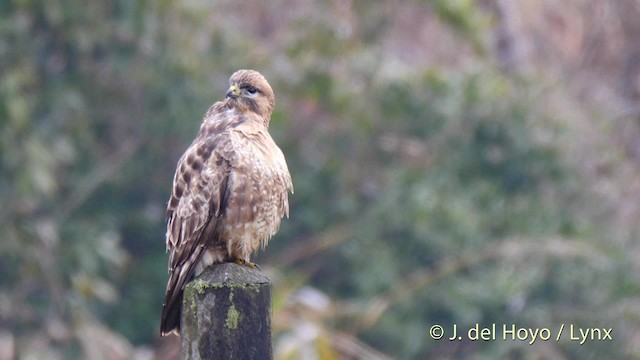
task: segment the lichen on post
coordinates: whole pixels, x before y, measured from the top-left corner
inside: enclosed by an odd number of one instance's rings
[[[259,270],[233,263],[222,263],[208,268],[199,276],[185,286],[181,322],[181,358],[190,360],[195,359],[272,359],[271,334],[271,282]]]

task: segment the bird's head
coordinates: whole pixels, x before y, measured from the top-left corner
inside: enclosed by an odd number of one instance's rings
[[[237,70],[230,78],[229,82],[230,86],[226,94],[226,101],[231,105],[236,107],[241,112],[251,111],[268,120],[270,117],[275,104],[275,97],[271,87],[263,75],[256,71],[252,70]]]

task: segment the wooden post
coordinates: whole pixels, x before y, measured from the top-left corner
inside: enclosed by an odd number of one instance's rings
[[[222,263],[208,268],[199,276],[187,284],[184,291],[181,322],[181,359],[189,360],[212,359],[272,359],[271,330],[271,282],[259,270],[231,263]]]

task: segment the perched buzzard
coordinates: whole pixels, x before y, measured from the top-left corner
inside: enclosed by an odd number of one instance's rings
[[[169,280],[167,286],[161,321],[161,334],[179,333],[182,293],[186,282],[212,264],[229,261],[254,266],[249,260],[250,255],[260,247],[264,247],[277,230],[284,215],[288,215],[288,191],[293,191],[292,181],[283,154],[268,133],[269,122],[275,102],[273,90],[261,74],[251,70],[239,70],[230,77],[230,86],[224,101],[216,102],[206,113],[196,138],[178,162],[167,210],[167,222],[166,245],[169,252]]]

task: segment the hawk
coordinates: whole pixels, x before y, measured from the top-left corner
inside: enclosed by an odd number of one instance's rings
[[[239,70],[230,77],[228,90],[225,99],[212,105],[206,113],[196,138],[179,160],[173,182],[172,191],[167,210],[166,246],[169,253],[169,277],[161,320],[161,334],[165,336],[172,332],[179,334],[182,293],[187,282],[213,264],[230,261],[251,266],[248,258],[260,247],[264,248],[271,237],[277,232],[282,218],[289,215],[288,191],[293,192],[292,180],[283,154],[268,132],[270,119],[275,103],[273,90],[265,78],[258,72],[251,70]]]

